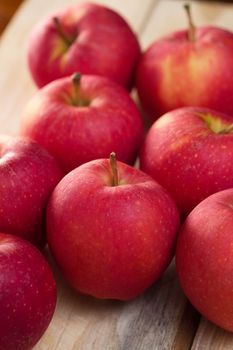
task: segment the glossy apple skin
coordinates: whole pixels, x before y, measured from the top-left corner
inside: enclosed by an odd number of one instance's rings
[[[28,242],[18,237],[0,232],[0,291],[1,295],[0,302],[0,350],[29,350],[37,343],[47,328],[52,318],[56,304],[56,284],[49,266],[41,253],[32,245]]]
[[[160,118],[153,124],[146,137],[140,153],[140,168],[151,176],[169,191],[175,200],[182,215],[185,216],[200,202],[211,194],[228,188],[233,187],[233,133],[225,134],[217,134],[210,130],[207,124],[199,117],[198,113],[213,114],[222,123],[230,126],[233,122],[233,117],[228,116],[215,111],[202,108],[190,107],[186,107],[169,112]]]
[[[47,211],[47,232],[49,246],[65,277],[76,290],[100,298],[127,300],[135,297],[157,280],[167,267],[173,257],[176,234],[179,224],[179,217],[177,208],[167,192],[158,184],[147,175],[134,168],[118,161],[119,186],[111,186],[112,174],[108,159],[102,159],[87,163],[77,168],[64,177],[55,189],[50,199]]]
[[[37,85],[41,87],[56,79],[67,76],[77,71],[83,74],[95,74],[105,76],[121,84],[126,87],[131,87],[136,65],[140,56],[140,47],[136,37],[129,26],[123,18],[112,10],[100,5],[89,3],[82,3],[51,15],[42,22],[38,24],[31,34],[28,45],[28,61],[30,70]],[[64,30],[74,41],[72,45],[66,50],[62,40],[57,31],[53,22],[54,15],[58,17]]]
[[[90,106],[73,106],[70,102],[74,93],[74,86],[72,81],[72,77],[63,78],[53,82],[37,92],[33,99],[28,104],[23,112],[21,127],[21,134],[29,137],[35,140],[50,152],[57,160],[63,169],[67,172],[82,164],[91,160],[106,157],[113,151],[117,153],[119,160],[128,163],[133,164],[136,158],[143,136],[143,125],[138,109],[126,90],[122,87],[106,78],[98,76],[82,76],[81,80],[80,95],[82,99],[90,102]]]
[[[179,279],[184,292],[193,305],[207,318],[219,326],[233,333],[233,249],[232,251],[233,241],[232,229],[233,225],[233,189],[229,189],[212,195],[199,204],[190,214],[187,218],[178,237],[176,252],[176,267]]]
[[[0,231],[10,233],[24,238],[41,248],[45,243],[45,212],[48,199],[51,193],[63,175],[54,158],[45,150],[36,143],[28,139],[20,137],[0,136],[0,195]]]
[[[232,100],[233,92],[233,33],[216,27],[202,27],[196,29],[196,41],[193,43],[188,41],[187,30],[176,32],[161,39],[153,43],[143,54],[138,67],[136,82],[138,92],[142,105],[153,121],[160,116],[169,111],[180,107],[191,106],[205,107],[217,110],[227,114],[233,115],[233,104]]]

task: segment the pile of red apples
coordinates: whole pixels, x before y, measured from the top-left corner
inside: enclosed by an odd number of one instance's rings
[[[47,243],[50,251],[64,277],[75,290],[98,298],[128,300],[136,297],[157,280],[169,265],[175,253],[177,273],[182,289],[192,304],[211,321],[229,331],[233,331],[233,33],[216,27],[194,27],[189,7],[185,6],[188,18],[188,28],[154,42],[143,54],[136,36],[123,18],[112,10],[97,4],[84,3],[49,16],[32,31],[28,47],[28,61],[31,74],[39,89],[22,112],[20,136],[0,136],[0,312],[1,316],[0,339],[0,350],[29,350],[36,344],[49,325],[56,305],[56,284],[50,268],[42,253]],[[130,95],[134,86],[137,90],[141,106],[140,110]],[[142,109],[152,124],[147,133],[143,124]],[[139,156],[140,169],[133,166]]]

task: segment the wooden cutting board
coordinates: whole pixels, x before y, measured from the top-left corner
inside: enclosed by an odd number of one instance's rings
[[[233,349],[233,335],[222,330],[202,318],[198,314],[186,300],[178,284],[173,263],[162,278],[144,294],[131,302],[103,301],[83,296],[76,293],[69,288],[54,266],[54,269],[58,284],[58,302],[54,317],[47,331],[35,348],[37,350],[164,350],[222,350]],[[23,3],[0,39],[0,117],[1,133],[16,134],[19,128],[20,114],[26,102],[36,90],[27,70],[26,57],[27,38],[30,31],[37,21],[50,12],[62,8],[67,5],[78,3],[78,0],[28,0]],[[139,36],[144,49],[155,39],[173,30],[186,26],[186,20],[182,7],[182,1],[150,0],[104,0],[99,2],[107,5],[119,11],[130,23]],[[193,2],[193,16],[197,25],[208,24],[215,24],[233,30],[233,5],[225,3]],[[51,257],[47,254],[52,265]]]

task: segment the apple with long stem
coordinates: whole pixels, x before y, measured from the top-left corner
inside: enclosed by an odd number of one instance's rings
[[[140,114],[134,102],[128,93],[123,87],[108,79],[100,76],[94,76],[75,74],[71,76],[56,80],[40,90],[39,90],[28,104],[23,112],[21,127],[21,134],[29,137],[35,140],[50,152],[57,160],[63,169],[67,172],[88,161],[99,158],[107,157],[112,150],[116,151],[120,160],[128,163],[133,164],[136,158],[143,136],[143,126]]]
[[[0,350],[29,350],[37,343],[47,328],[52,318],[56,304],[56,284],[48,264],[42,254],[33,246],[28,242],[18,237],[0,232],[0,316]]]
[[[50,249],[63,274],[68,281],[77,291],[100,298],[127,300],[135,297],[141,293],[161,276],[173,257],[176,235],[179,225],[179,217],[177,209],[169,194],[149,176],[138,170],[121,162],[116,162],[115,154],[111,153],[110,159],[101,159],[92,161],[77,168],[64,177],[54,190],[49,202],[47,212],[47,236]]]
[[[208,26],[199,28],[194,25],[191,17],[189,5],[184,5],[188,15],[189,29],[175,32],[155,42],[144,52],[138,66],[137,73],[136,84],[141,104],[153,121],[168,111],[181,107],[190,106],[205,107],[220,111],[227,114],[233,115],[233,104],[232,100],[233,92],[233,33],[221,28]]]
[[[77,71],[83,74],[95,74],[105,76],[129,88],[132,86],[136,65],[140,56],[140,47],[137,38],[127,23],[120,15],[104,6],[92,3],[83,3],[75,6],[69,7],[57,13],[52,14],[43,21],[38,24],[31,34],[28,45],[28,61],[30,70],[37,85],[41,87],[56,79],[63,77],[68,76]]]

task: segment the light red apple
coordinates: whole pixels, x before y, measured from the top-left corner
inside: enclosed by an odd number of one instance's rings
[[[55,189],[49,202],[47,213],[47,232],[49,246],[53,255],[65,277],[76,290],[100,298],[127,300],[135,297],[157,280],[167,267],[173,257],[176,234],[179,224],[179,218],[177,208],[167,192],[149,176],[138,170],[123,163],[115,161],[114,154],[111,154],[111,162],[107,159],[94,160],[77,168],[64,177]]]
[[[75,74],[75,75],[57,80],[38,91],[34,97],[28,104],[23,112],[23,116],[21,126],[21,134],[30,137],[39,143],[44,147],[54,156],[65,171],[67,172],[83,163],[94,159],[106,157],[114,150],[118,155],[119,160],[132,164],[134,163],[143,137],[143,126],[140,114],[135,104],[125,89],[114,82],[106,78],[98,76],[90,76]]]
[[[0,350],[29,350],[37,343],[47,328],[52,318],[55,309],[56,301],[56,284],[48,264],[41,253],[33,246],[28,242],[18,237],[0,232],[0,330]]]
[[[62,173],[55,160],[50,154],[36,143],[28,139],[20,137],[0,136],[0,196],[0,232],[4,232],[11,233],[24,238],[42,248],[45,243],[45,214],[47,202],[50,195],[54,188],[62,177]]]
[[[233,236],[232,232],[233,222],[233,189],[229,189],[212,195],[199,204],[190,214],[187,218],[178,237],[176,253],[176,266],[179,279],[185,294],[197,310],[210,320],[219,326],[229,331],[233,332],[233,249]]]
[[[156,41],[144,52],[138,66],[136,84],[141,103],[148,115],[154,120],[168,111],[181,107],[188,106],[196,106],[214,109],[233,116],[233,33],[225,29],[210,26],[195,28],[191,21],[189,30],[182,30],[168,35]]]
[[[177,204],[183,216],[188,214],[198,203],[211,194],[227,188],[233,187],[233,117],[208,109],[192,107],[186,107],[169,112],[160,118],[153,124],[146,137],[141,151],[140,160],[140,165],[141,169],[150,175],[170,192]]]
[[[52,14],[43,21],[38,24],[31,34],[28,45],[28,62],[31,73],[37,85],[41,87],[56,79],[63,77],[68,76],[77,71],[83,74],[95,74],[105,76],[129,88],[132,86],[136,65],[140,56],[140,47],[137,38],[125,20],[118,14],[112,10],[102,5],[88,2],[75,5],[67,8],[62,11]]]

